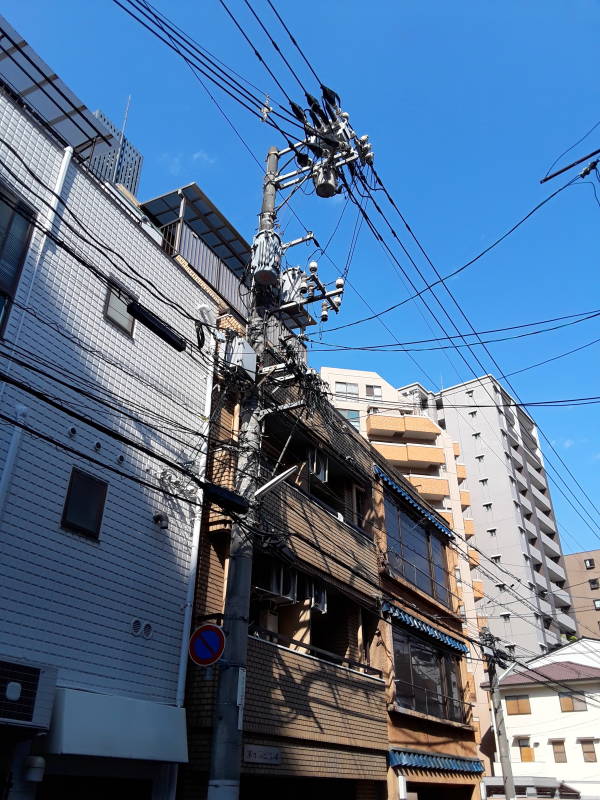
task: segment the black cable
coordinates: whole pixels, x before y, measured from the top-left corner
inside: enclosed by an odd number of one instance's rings
[[[552,163],[545,174],[544,177],[548,176],[553,168],[558,162],[562,157],[572,150],[579,144],[585,140],[594,130],[600,126],[600,121],[598,121],[579,139],[575,143],[569,147],[558,156]]]
[[[289,37],[291,42],[298,51],[319,85],[323,86],[314,68],[300,47],[297,41],[292,34],[290,30],[273,4],[271,0],[267,0],[270,7]]]

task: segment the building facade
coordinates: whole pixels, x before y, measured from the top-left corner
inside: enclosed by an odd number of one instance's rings
[[[508,670],[500,679],[500,688],[505,725],[511,752],[512,768],[516,785],[542,796],[542,789],[549,790],[549,781],[553,782],[556,797],[579,797],[583,800],[591,800],[600,796],[600,777],[598,769],[600,752],[600,641],[583,638],[521,666],[517,665]],[[491,797],[499,794],[499,787],[489,780]]]
[[[479,603],[484,593],[482,581],[472,578],[472,571],[479,561],[479,553],[468,546],[476,530],[470,511],[471,503],[467,470],[461,458],[460,444],[443,428],[427,415],[428,396],[415,386],[416,394],[399,400],[397,390],[374,372],[322,368],[321,375],[329,387],[331,401],[338,410],[373,446],[393,467],[407,479],[421,496],[438,511],[456,535],[454,550],[456,578],[458,582],[459,608],[462,618],[472,633],[477,634],[479,627],[486,624],[485,612],[480,616]],[[474,717],[479,733],[480,754],[489,773],[493,759],[493,741],[487,693],[480,688],[485,676],[478,646],[469,644],[473,659],[469,667],[473,676],[474,690]]]
[[[567,554],[564,559],[567,578],[567,588],[572,598],[575,617],[580,634],[587,638],[600,638],[600,549]]]
[[[523,658],[529,658],[559,645],[576,633],[560,541],[534,420],[505,392],[495,377],[488,375],[434,394],[416,383],[396,389],[375,373],[323,368],[321,374],[331,384],[337,406],[346,416],[353,414],[366,435],[375,430],[370,418],[391,408],[404,415],[411,410],[413,415],[427,417],[459,444],[462,464],[468,476],[469,510],[473,533],[469,542],[473,547],[471,580],[478,603],[477,614],[503,642],[505,649]],[[418,472],[437,479],[446,467],[441,456],[437,464],[422,464]],[[361,388],[358,395],[341,397],[335,389],[336,383],[343,387],[344,383]],[[408,451],[402,457],[407,469],[414,470],[416,463]],[[510,603],[505,602],[507,589],[511,592]],[[375,390],[380,398],[371,395]]]

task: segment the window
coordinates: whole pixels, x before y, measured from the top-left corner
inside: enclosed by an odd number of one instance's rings
[[[596,762],[597,758],[594,739],[581,739],[580,741],[582,749],[583,758],[584,762]]]
[[[473,419],[476,416],[477,412],[476,410],[473,410],[468,412],[469,416],[471,416]]]
[[[14,196],[10,195],[2,190],[0,197],[0,324],[4,323],[11,302],[14,297],[26,251],[28,246],[31,227],[31,214],[26,207]]]
[[[360,414],[359,410],[349,409],[338,409],[341,414],[358,430],[360,426]]]
[[[472,436],[475,440],[476,439],[480,438],[481,435],[480,432],[476,432],[472,434]]]
[[[449,606],[450,601],[445,545],[420,522],[412,517],[398,506],[390,494],[386,493],[384,501],[387,539],[387,554],[388,564],[391,569],[429,595]]]
[[[377,385],[366,385],[366,394],[367,398],[371,398],[380,399],[382,398],[382,387]]]
[[[494,564],[500,564],[501,560],[501,555],[494,555],[490,557],[492,558],[491,559]]]
[[[484,479],[479,479],[479,483],[483,486],[487,486],[488,482],[488,479],[486,478],[482,478]]]
[[[564,712],[587,711],[587,706],[585,695],[582,693],[574,694],[569,692],[562,692],[557,696],[559,696],[561,711]]]
[[[394,625],[393,632],[396,703],[401,706],[434,716],[460,722],[465,722],[465,708],[461,698],[458,658],[426,641],[411,635]]]
[[[594,578],[589,580],[589,588],[592,590],[596,590],[600,588],[600,582],[598,578]]]
[[[487,533],[491,536],[496,536],[497,532],[497,529],[495,528],[490,528],[492,529],[487,529]]]
[[[486,503],[484,504],[483,505],[483,509],[488,512],[491,511],[492,507],[492,503]]]
[[[507,695],[506,698],[507,715],[527,714],[531,713],[529,695]]]
[[[354,397],[358,398],[358,384],[342,382],[335,381],[335,394],[342,397]]]
[[[565,746],[564,740],[552,740],[551,743],[553,749],[554,759],[555,763],[565,763],[567,762]]]
[[[584,559],[584,565],[587,570],[596,568],[595,567],[595,560],[593,559]]]
[[[600,610],[600,599],[595,599],[594,602],[594,606],[595,610]]]
[[[530,740],[527,736],[527,738],[519,738],[516,740],[520,753],[520,758],[521,762],[535,762],[534,750],[530,744]]]
[[[72,470],[61,522],[63,528],[97,539],[99,535],[108,485],[105,481],[100,480],[95,477],[76,468]]]
[[[476,455],[475,458],[478,462],[482,463],[484,459],[484,455]]]
[[[473,397],[474,391],[472,390],[468,390],[467,389],[466,394],[468,397]]]
[[[127,307],[133,298],[115,283],[110,283],[108,290],[105,307],[105,316],[108,320],[131,336],[133,332],[135,319],[127,312]]]

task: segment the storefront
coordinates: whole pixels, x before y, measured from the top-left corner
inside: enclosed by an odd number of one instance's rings
[[[481,796],[480,784],[484,768],[480,760],[460,757],[456,757],[405,749],[394,749],[389,752],[389,765],[393,771],[399,800],[440,800],[442,783],[444,800],[478,800]]]

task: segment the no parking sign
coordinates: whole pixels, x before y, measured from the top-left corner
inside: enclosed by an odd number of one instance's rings
[[[219,660],[222,656],[225,648],[226,638],[221,627],[210,623],[205,623],[197,628],[190,637],[189,648],[189,655],[191,660],[198,665],[203,666],[210,666]]]

